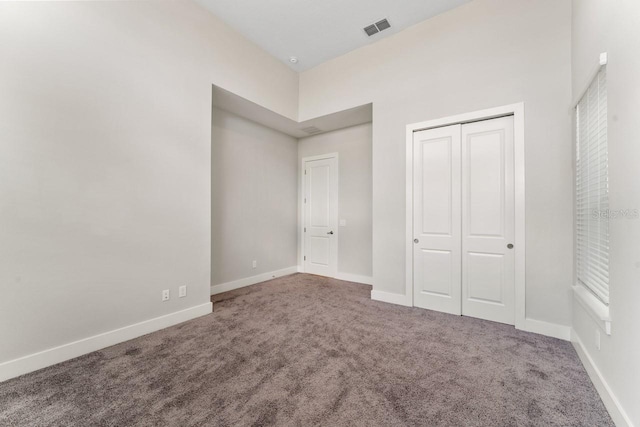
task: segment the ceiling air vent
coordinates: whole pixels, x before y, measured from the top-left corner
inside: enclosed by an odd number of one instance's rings
[[[387,19],[383,19],[383,20],[376,22],[375,24],[379,31],[382,31],[387,29],[391,27],[391,26]]]
[[[379,31],[375,24],[372,24],[364,28],[364,30],[368,36],[371,36],[379,32]]]
[[[387,19],[383,19],[373,24],[364,27],[364,30],[368,36],[371,36],[377,33],[387,29],[391,27],[391,26]]]
[[[303,128],[300,130],[310,135],[312,135],[317,134],[322,132],[323,131],[314,126],[310,126],[308,127]]]

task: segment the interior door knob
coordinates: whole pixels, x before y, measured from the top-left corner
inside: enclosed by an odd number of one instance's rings
[[[335,233],[332,231],[327,232],[328,235],[332,235]]]
[[[509,243],[507,246],[508,249],[512,249],[514,246],[513,244]]]
[[[417,243],[415,244],[419,243],[419,239],[415,238],[414,241],[414,243]]]

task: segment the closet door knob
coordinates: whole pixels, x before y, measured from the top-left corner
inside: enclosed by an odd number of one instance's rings
[[[509,243],[507,246],[508,249],[512,249],[514,246],[513,244]]]
[[[419,243],[419,239],[415,238],[414,241],[414,243],[417,243],[415,244]]]

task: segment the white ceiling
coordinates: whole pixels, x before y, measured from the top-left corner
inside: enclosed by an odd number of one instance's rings
[[[331,59],[395,33],[417,23],[466,3],[471,0],[196,0],[236,30],[296,71],[303,71]],[[363,27],[387,17],[392,27],[369,38],[363,31]],[[290,56],[295,56],[300,60],[296,65],[289,62]]]

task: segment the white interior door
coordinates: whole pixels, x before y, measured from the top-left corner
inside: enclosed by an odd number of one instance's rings
[[[414,306],[461,315],[461,220],[460,147],[461,125],[454,125],[414,133],[413,148],[413,182],[414,196],[413,207],[414,237],[413,264],[414,268],[413,287]]]
[[[513,243],[515,234],[514,147],[513,116],[462,125],[462,315],[480,318],[510,324],[515,324],[515,272]]]
[[[311,160],[304,162],[304,239],[304,267],[306,273],[335,277],[337,272],[338,229],[337,225],[338,219],[338,162],[336,156]]]

